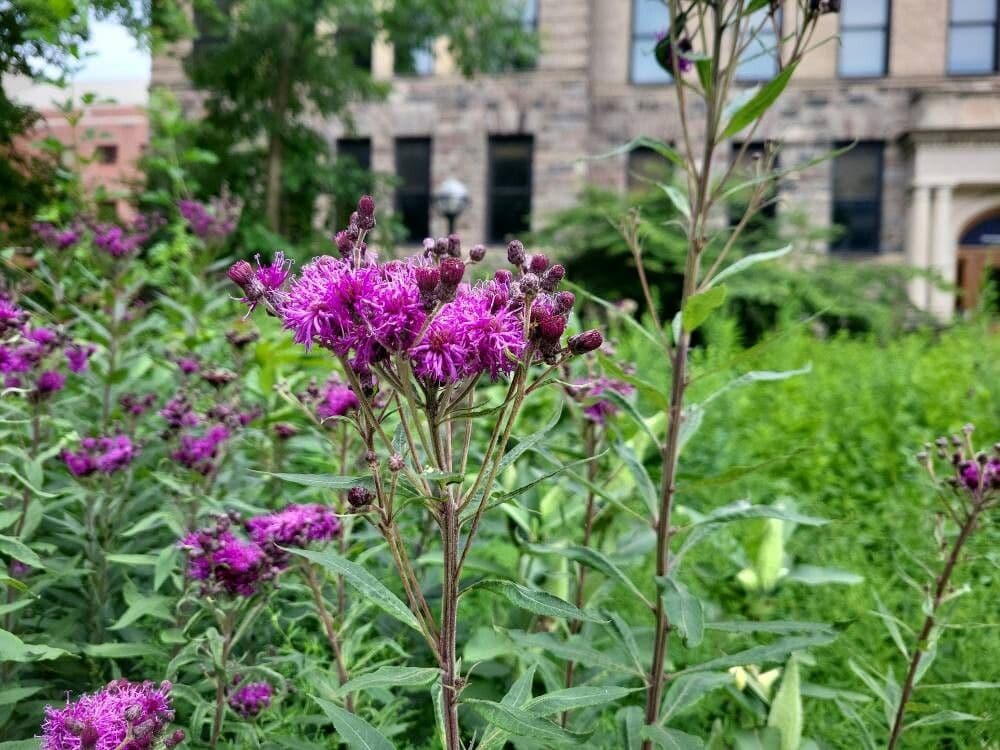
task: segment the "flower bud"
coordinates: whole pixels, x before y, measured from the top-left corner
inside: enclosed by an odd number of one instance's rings
[[[359,200],[357,206],[357,212],[360,217],[374,217],[375,211],[375,203],[373,197],[369,195],[363,195]]]
[[[575,303],[575,296],[572,292],[566,291],[561,291],[555,295],[555,299],[556,311],[560,313],[565,313],[572,309]]]
[[[514,266],[519,268],[522,267],[525,261],[525,250],[524,246],[520,241],[515,239],[508,244],[507,251],[507,258],[509,263]]]
[[[447,252],[449,256],[457,258],[461,256],[461,241],[458,234],[453,233],[448,235],[446,239],[447,245]]]
[[[72,717],[66,717],[64,724],[67,730],[74,736],[80,736],[86,726],[80,721]]]
[[[603,342],[603,337],[599,330],[592,329],[570,337],[567,343],[569,348],[572,353],[578,355],[593,351],[599,348]]]
[[[540,286],[540,281],[538,276],[533,273],[526,273],[520,280],[520,289],[523,294],[527,296],[536,294],[539,290]]]
[[[565,276],[566,272],[565,267],[560,264],[554,264],[546,270],[542,279],[542,288],[548,291],[554,291]]]
[[[136,721],[141,714],[141,707],[138,705],[132,705],[127,708],[124,713],[124,717],[128,723],[132,723]]]
[[[420,291],[425,294],[429,294],[433,292],[440,280],[440,272],[438,268],[433,266],[418,266],[415,270],[415,276],[417,285]]]
[[[423,238],[422,245],[425,256],[429,257],[434,254],[436,244],[434,239],[430,237]]]
[[[336,233],[334,237],[334,241],[339,251],[344,258],[350,255],[353,249],[354,240],[346,229]]]
[[[486,252],[485,246],[481,244],[476,244],[470,249],[469,254],[470,259],[474,262],[479,262],[484,259]]]
[[[449,245],[448,240],[449,239],[441,237],[443,238],[438,238],[435,242],[434,253],[439,256],[444,256],[448,254]]]
[[[454,287],[460,283],[464,275],[465,265],[460,259],[452,257],[447,257],[442,259],[439,267],[441,284],[445,286]]]
[[[245,289],[254,278],[254,273],[253,268],[249,262],[245,260],[239,260],[230,266],[227,273],[230,279],[241,288]]]
[[[513,280],[513,274],[509,270],[501,269],[494,272],[494,280],[498,283],[504,285],[509,285]]]
[[[168,750],[170,750],[183,742],[186,736],[184,730],[178,729],[169,736],[164,742],[164,747]]]
[[[373,451],[369,450],[365,452],[364,457],[365,463],[369,465],[374,465],[378,463],[378,455]]]
[[[561,337],[565,330],[566,324],[566,320],[560,316],[556,315],[547,315],[539,321],[536,329],[540,338],[550,341],[556,341]]]
[[[79,736],[80,740],[80,746],[81,750],[95,750],[100,737],[96,728],[88,722],[83,728]]]
[[[391,472],[400,472],[405,466],[405,461],[402,455],[398,453],[393,453],[388,460],[388,466]]]
[[[355,508],[363,507],[370,504],[373,497],[373,493],[365,487],[356,486],[351,488],[348,492],[348,501],[351,506]]]
[[[545,272],[549,267],[550,263],[547,257],[543,254],[533,254],[530,259],[528,266],[530,271],[539,274]]]

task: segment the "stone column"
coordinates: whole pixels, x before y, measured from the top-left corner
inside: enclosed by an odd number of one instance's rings
[[[933,195],[933,215],[932,260],[931,267],[945,283],[955,284],[957,274],[957,263],[956,240],[952,232],[952,186],[947,185],[935,187]],[[951,290],[942,289],[932,285],[930,296],[929,311],[941,319],[948,319],[953,315],[955,304],[955,293]]]
[[[911,190],[905,247],[907,262],[913,268],[926,271],[929,267],[931,259],[930,188],[924,185],[914,185]],[[926,278],[916,278],[910,281],[908,288],[912,303],[922,309],[928,309],[929,305],[930,284]]]

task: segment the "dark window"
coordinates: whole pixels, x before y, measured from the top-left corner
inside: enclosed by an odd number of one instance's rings
[[[840,34],[839,73],[841,77],[850,78],[881,77],[887,73],[890,8],[890,0],[843,0],[840,12]]]
[[[97,163],[108,165],[117,163],[118,159],[118,146],[113,144],[101,144],[96,147],[95,152],[95,159]]]
[[[868,252],[878,252],[880,246],[881,196],[883,165],[883,144],[875,142],[857,143],[848,151],[836,158],[833,164],[833,223],[843,228],[843,233],[833,246],[836,250]],[[837,144],[841,147],[848,144]]]
[[[373,188],[371,170],[371,141],[366,138],[344,138],[338,140],[336,146],[337,165],[339,173],[337,194],[335,198],[336,208],[336,228],[341,229],[347,227],[350,215],[356,205],[358,197],[363,194],[371,193]]]
[[[777,74],[779,66],[779,51],[781,20],[781,11],[772,13],[768,6],[754,12],[746,22],[747,34],[759,30],[755,37],[746,44],[746,48],[742,55],[735,74],[736,80],[746,82],[768,81]]]
[[[434,71],[435,56],[430,41],[418,44],[396,44],[394,52],[394,74],[402,76],[418,76],[422,77],[433,75]]]
[[[632,26],[630,71],[631,81],[638,84],[667,83],[671,81],[671,76],[659,65],[654,55],[654,49],[660,36],[665,35],[669,27],[669,12],[665,0],[632,0]]]
[[[489,153],[488,238],[490,242],[503,242],[516,235],[529,231],[532,195],[532,172],[533,136],[491,136],[489,140]]]
[[[1000,2],[996,0],[951,0],[948,43],[948,73],[955,75],[989,74],[998,70],[998,29],[1000,29]]]
[[[396,142],[396,173],[400,182],[396,189],[395,201],[397,214],[406,230],[405,241],[410,242],[420,242],[430,234],[429,225],[431,194],[431,140],[427,138],[398,138]]]
[[[752,180],[760,174],[764,167],[764,160],[768,152],[769,144],[761,140],[748,143],[740,159],[743,143],[735,142],[732,145],[731,159],[734,166],[731,179],[732,187],[736,187]],[[774,219],[777,215],[777,201],[778,185],[776,180],[770,180],[763,198],[763,204],[747,224],[756,226],[763,223],[761,219]],[[729,205],[730,223],[734,225],[742,218],[755,185],[748,185],[733,194]],[[774,154],[770,167],[771,172],[779,167],[778,155]]]
[[[669,161],[652,148],[643,146],[631,150],[628,155],[626,183],[628,191],[645,190],[658,183],[666,182],[669,178],[671,170]]]

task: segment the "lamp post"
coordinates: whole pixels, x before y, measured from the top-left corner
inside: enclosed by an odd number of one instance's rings
[[[455,229],[455,223],[459,215],[467,208],[470,203],[468,188],[459,180],[453,177],[447,179],[438,187],[433,196],[434,209],[448,221],[448,234],[453,234]]]

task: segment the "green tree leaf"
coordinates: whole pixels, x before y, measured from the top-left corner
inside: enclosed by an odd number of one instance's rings
[[[340,575],[368,600],[399,621],[420,632],[420,625],[410,609],[385,586],[363,567],[329,550],[287,549],[293,554],[298,555],[318,564],[335,575]]]
[[[776,100],[788,84],[796,68],[796,64],[792,64],[783,69],[776,77],[760,88],[746,101],[736,108],[730,117],[728,123],[723,132],[722,139],[731,138],[762,116]]]
[[[340,738],[352,750],[395,750],[393,744],[381,734],[369,723],[355,714],[349,712],[330,702],[315,696],[311,696],[332,722]]]

